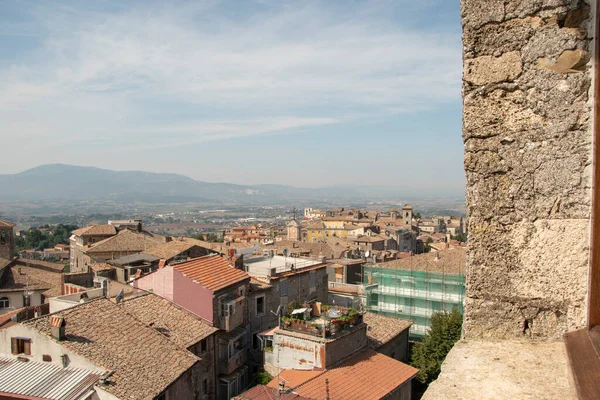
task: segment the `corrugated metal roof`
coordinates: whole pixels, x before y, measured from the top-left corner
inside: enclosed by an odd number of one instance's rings
[[[54,364],[30,361],[26,362],[8,358],[0,358],[0,392],[25,396],[29,396],[52,400],[59,400],[76,399],[96,382],[100,377],[99,372],[90,370],[75,368],[62,368]]]

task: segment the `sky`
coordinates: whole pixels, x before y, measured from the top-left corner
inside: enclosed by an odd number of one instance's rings
[[[450,189],[465,187],[461,130],[461,31],[458,0],[306,1],[115,1],[31,2],[4,0],[0,4],[0,134],[5,151],[0,159],[1,173],[16,173],[41,164],[61,163],[113,169],[180,173],[202,181],[247,184],[274,183],[305,187],[358,184]]]

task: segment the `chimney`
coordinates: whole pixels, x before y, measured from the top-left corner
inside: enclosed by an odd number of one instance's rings
[[[51,330],[51,334],[52,338],[58,341],[61,341],[65,339],[65,330],[66,322],[63,317],[57,316],[52,316],[50,319]]]

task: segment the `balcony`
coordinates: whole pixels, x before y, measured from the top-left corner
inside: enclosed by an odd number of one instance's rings
[[[235,299],[225,300],[220,301],[219,310],[220,308],[220,315],[218,319],[218,327],[228,333],[244,323],[244,307],[245,297],[239,297]]]
[[[218,367],[218,373],[221,375],[227,375],[231,374],[246,363],[247,357],[246,351],[243,347],[237,349],[230,355],[228,359],[219,360]]]

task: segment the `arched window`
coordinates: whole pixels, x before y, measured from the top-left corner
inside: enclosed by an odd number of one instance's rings
[[[7,236],[6,231],[1,231],[0,234],[0,245],[5,245],[7,242]]]
[[[7,297],[3,297],[1,298],[0,299],[0,309],[4,308],[8,308],[10,304],[9,303],[9,299]]]

